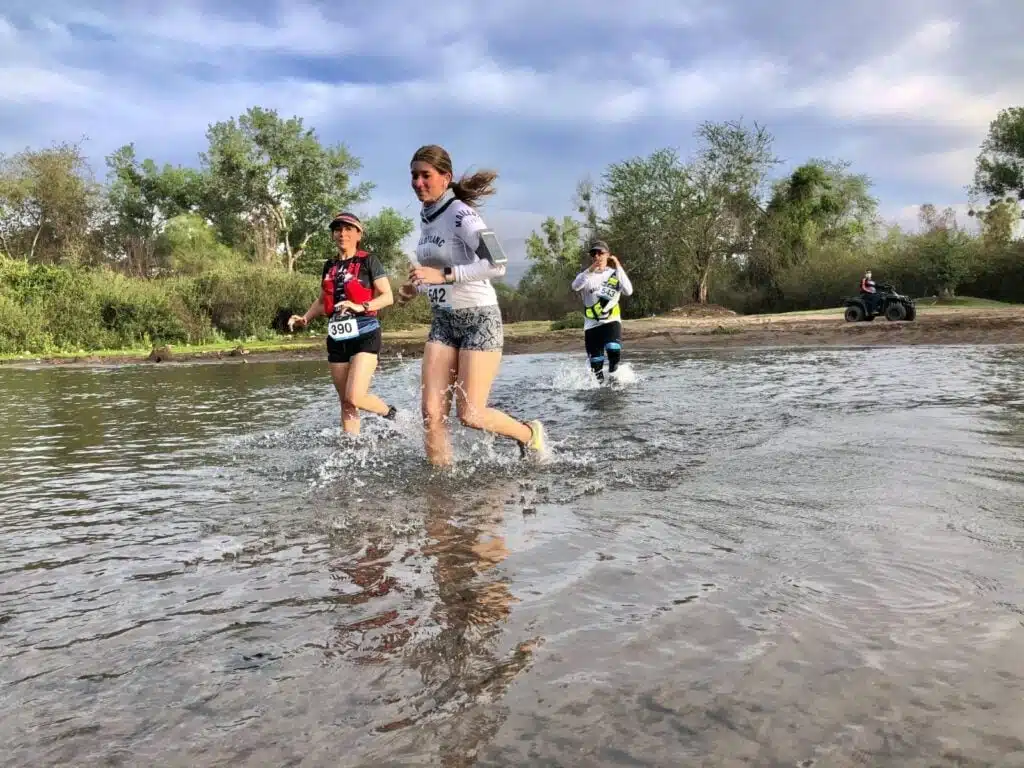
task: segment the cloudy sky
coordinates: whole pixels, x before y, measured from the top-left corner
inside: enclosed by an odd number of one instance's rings
[[[458,172],[470,166],[499,169],[499,193],[484,208],[485,219],[503,236],[513,260],[521,259],[523,238],[546,216],[567,214],[577,179],[601,172],[609,163],[671,145],[688,155],[695,127],[703,120],[741,119],[765,124],[776,137],[776,152],[785,162],[779,173],[811,156],[847,159],[872,178],[886,218],[913,225],[917,203],[963,204],[979,145],[999,108],[1024,103],[1024,3],[1019,0],[470,0],[369,2],[142,0],[5,0],[0,6],[0,153],[81,138],[98,174],[105,175],[104,155],[133,140],[140,155],[164,162],[195,164],[208,125],[258,105],[301,116],[328,142],[343,141],[365,163],[362,177],[378,184],[367,214],[387,204],[413,216],[417,208],[408,186],[408,157],[422,143],[441,143],[450,150]]]

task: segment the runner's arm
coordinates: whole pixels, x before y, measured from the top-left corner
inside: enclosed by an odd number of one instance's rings
[[[394,298],[389,280],[384,266],[376,256],[372,254],[368,257],[367,265],[375,295],[368,303],[368,311],[377,311],[394,303]]]
[[[492,265],[489,261],[480,260],[474,263],[466,265],[456,265],[453,270],[455,283],[462,283],[475,281],[494,279],[502,277],[506,274],[506,265]]]
[[[618,277],[620,283],[622,296],[631,296],[633,292],[633,286],[621,264],[617,269]]]
[[[477,261],[470,264],[455,265],[453,269],[454,283],[460,283],[496,279],[504,276],[507,270],[505,264],[494,264],[477,256]],[[480,245],[480,233],[487,228],[482,218],[474,212],[461,219],[461,232],[457,231],[457,237],[464,243],[471,253],[476,253]]]
[[[589,272],[585,270],[578,274],[571,284],[571,290],[575,292],[581,291],[585,286]]]

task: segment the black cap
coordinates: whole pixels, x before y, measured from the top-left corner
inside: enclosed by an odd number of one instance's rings
[[[601,240],[597,240],[592,243],[589,249],[589,253],[600,252],[609,252],[610,250],[606,242]]]

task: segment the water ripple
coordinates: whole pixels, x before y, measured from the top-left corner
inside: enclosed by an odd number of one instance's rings
[[[493,395],[496,405],[547,422],[556,454],[549,467],[524,466],[508,443],[456,430],[456,467],[433,472],[423,460],[417,413],[418,361],[386,362],[374,384],[402,413],[394,424],[367,416],[359,440],[340,435],[336,400],[321,362],[6,371],[0,379],[0,555],[0,656],[5,706],[0,726],[1,764],[481,764],[988,764],[1023,757],[1024,547],[1024,353],[1017,348],[909,348],[886,350],[774,350],[631,354],[628,373],[612,387],[596,387],[580,355],[507,358]]]

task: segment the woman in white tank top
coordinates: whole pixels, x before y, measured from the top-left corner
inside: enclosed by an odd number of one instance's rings
[[[450,438],[445,424],[455,388],[457,415],[464,426],[509,437],[519,442],[521,455],[543,457],[546,453],[543,425],[539,421],[521,422],[486,404],[502,358],[503,328],[497,297],[490,280],[504,275],[506,266],[481,258],[481,233],[488,230],[475,208],[481,199],[493,193],[494,171],[481,171],[454,181],[451,158],[446,150],[434,144],[419,148],[411,160],[411,186],[422,204],[421,233],[416,253],[418,265],[409,270],[409,281],[399,289],[399,300],[403,303],[424,292],[431,302],[432,324],[422,362],[422,408],[425,430],[425,447],[429,461],[442,467],[452,463]]]

